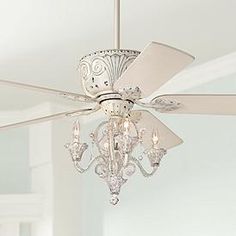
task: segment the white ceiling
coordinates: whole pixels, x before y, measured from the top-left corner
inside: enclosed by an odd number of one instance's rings
[[[37,84],[76,91],[78,85],[78,75],[76,70],[79,58],[85,54],[98,49],[112,48],[112,27],[113,1],[109,0],[62,0],[58,1],[46,0],[37,1],[33,0],[9,0],[0,2],[0,74],[1,78]],[[163,42],[187,51],[196,56],[196,63],[201,63],[229,53],[236,50],[236,32],[235,28],[236,16],[235,12],[236,6],[236,0],[181,0],[177,1],[171,0],[147,0],[143,1],[131,0],[121,0],[122,6],[122,45],[126,48],[141,49],[149,42],[153,40]]]
[[[58,1],[46,0],[39,1],[33,0],[10,0],[0,2],[0,79],[14,80],[19,82],[28,83],[77,92],[81,92],[80,82],[77,69],[79,58],[88,53],[96,50],[109,48],[113,48],[113,0],[62,0]],[[232,52],[236,51],[236,32],[235,28],[236,16],[235,12],[236,4],[235,0],[182,0],[176,1],[172,0],[147,0],[143,1],[127,0],[121,0],[122,12],[122,47],[141,50],[149,41],[159,41],[187,51],[197,57],[193,65],[200,64]],[[36,96],[32,93],[22,92],[5,87],[0,87],[0,110],[19,109],[31,106],[50,99],[42,95]]]

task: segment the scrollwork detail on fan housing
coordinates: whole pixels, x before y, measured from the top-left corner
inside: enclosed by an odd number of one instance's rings
[[[139,51],[131,50],[127,50],[115,49],[113,50],[107,50],[99,51],[95,52],[83,57],[80,61],[79,66],[79,71],[82,84],[84,90],[87,95],[92,97],[96,97],[102,94],[113,91],[113,87],[116,80],[118,80],[123,73],[140,53]]]

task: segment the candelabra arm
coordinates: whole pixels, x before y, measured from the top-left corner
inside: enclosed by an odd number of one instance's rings
[[[80,140],[80,127],[79,122],[77,119],[74,123],[73,129],[72,140],[71,142],[66,144],[65,146],[68,150],[73,161],[74,165],[78,171],[78,172],[83,173],[88,170],[93,163],[98,157],[92,158],[92,156],[91,154],[90,160],[87,165],[86,167],[82,167],[81,164],[82,159],[84,159],[84,154],[87,149],[88,149],[88,145],[85,143],[81,143]]]
[[[154,175],[154,174],[157,170],[159,166],[159,165],[152,166],[152,171],[150,172],[146,171],[140,162],[140,161],[133,157],[131,157],[131,161],[135,163],[138,168],[139,168],[141,172],[144,177],[150,177]]]
[[[80,161],[78,160],[74,160],[73,162],[75,167],[79,173],[83,173],[90,169],[90,168],[97,159],[99,159],[99,157],[100,156],[96,157],[91,160],[90,161],[87,166],[88,167],[83,167],[80,165]]]

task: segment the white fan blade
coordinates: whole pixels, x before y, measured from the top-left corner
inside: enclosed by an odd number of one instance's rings
[[[229,95],[223,94],[171,94],[169,95],[163,95],[157,97],[152,100],[153,105],[152,106],[161,112],[167,113],[180,114],[197,114],[230,115],[236,115],[236,94]],[[162,105],[166,103],[170,105],[173,104],[178,104],[176,109],[169,109],[165,110]],[[162,110],[158,109],[158,104],[161,104]]]
[[[194,57],[184,52],[169,46],[159,43],[153,42],[148,45],[127,69],[115,83],[115,89],[117,90],[129,87],[133,88],[138,87],[142,90],[142,97],[146,97],[150,95],[169,80],[176,74],[182,70],[194,60]]]
[[[131,119],[132,120],[137,123],[138,128],[140,129],[144,128],[145,130],[143,137],[143,141],[145,146],[149,149],[152,145],[152,133],[158,131],[159,137],[159,144],[161,148],[169,149],[183,143],[183,140],[180,138],[175,134],[166,126],[158,119],[152,114],[150,112],[143,110],[134,110],[136,111],[132,111],[130,115]]]
[[[70,92],[53,89],[36,86],[28,84],[19,83],[17,82],[4,80],[0,80],[0,85],[5,85],[18,88],[26,89],[44,93],[49,94],[54,94],[58,96],[77,101],[86,102],[94,102],[94,100],[88,96]]]
[[[187,90],[191,89],[221,78],[225,78],[235,74],[236,72],[236,52],[215,59],[207,62],[203,64],[195,66],[185,70],[177,75],[171,80],[158,89],[154,96],[157,96],[163,94],[173,94],[182,93]]]
[[[76,116],[89,114],[99,110],[99,108],[98,106],[94,108],[90,108],[84,109],[76,110],[69,112],[63,112],[55,114],[42,117],[24,121],[15,123],[8,124],[3,126],[0,126],[0,131],[12,128],[17,128],[26,126],[40,123],[49,121],[63,118]]]

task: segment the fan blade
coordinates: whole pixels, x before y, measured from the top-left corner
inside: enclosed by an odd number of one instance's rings
[[[145,129],[143,137],[143,142],[146,147],[150,148],[152,145],[152,134],[157,130],[159,134],[159,141],[160,147],[167,149],[169,149],[183,143],[183,140],[176,135],[158,119],[152,114],[150,112],[143,110],[134,110],[136,111],[132,111],[130,115],[131,119],[132,120],[136,123],[138,128],[140,129],[144,128]]]
[[[159,96],[153,99],[151,103],[153,104],[152,107],[161,112],[167,113],[180,114],[199,114],[230,115],[236,115],[236,94],[232,94],[227,95],[221,94],[180,94],[172,94],[166,95]],[[170,104],[177,105],[176,110],[175,108],[169,109],[167,107],[172,105]],[[165,108],[165,104],[167,104],[166,109]],[[160,107],[161,105],[161,109],[159,109]]]
[[[2,126],[0,126],[0,131],[12,128],[17,128],[30,125],[36,124],[49,121],[63,118],[67,117],[71,117],[76,116],[88,114],[92,113],[100,109],[99,108],[98,106],[94,108],[92,108],[82,109],[69,112],[63,112],[55,114],[42,117],[33,119],[20,122],[9,124]]]
[[[126,87],[139,87],[142,92],[142,97],[146,97],[150,95],[154,92],[161,86],[164,84],[176,74],[182,70],[194,60],[194,57],[184,52],[169,46],[160,43],[152,42],[144,50],[134,61],[115,83],[115,89],[122,89]]]
[[[221,78],[226,78],[235,74],[236,72],[236,52],[229,54],[212,60],[196,66],[190,68],[180,73],[161,87],[154,96],[157,96],[163,94],[179,94],[185,91],[202,85]]]
[[[86,102],[94,102],[94,100],[88,96],[70,92],[53,89],[36,86],[28,84],[19,83],[17,82],[4,80],[0,80],[0,85],[4,85],[19,88],[26,89],[49,94],[53,94],[69,99],[77,101]]]

